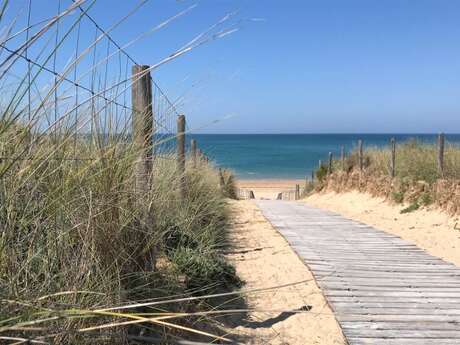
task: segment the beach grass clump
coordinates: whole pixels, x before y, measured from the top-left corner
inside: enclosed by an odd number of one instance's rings
[[[89,10],[95,2],[72,1],[56,15],[48,13],[48,19],[32,25],[26,24],[27,12],[7,13],[9,1],[0,1],[0,22],[3,26],[2,41],[11,48],[2,48],[0,99],[0,342],[75,344],[125,344],[140,336],[158,343],[168,343],[171,336],[190,338],[194,335],[206,336],[209,341],[220,339],[197,329],[195,311],[203,311],[203,304],[188,298],[241,286],[232,266],[223,259],[221,252],[226,244],[226,234],[229,226],[226,196],[231,194],[232,176],[226,176],[226,192],[219,186],[219,173],[212,165],[200,160],[197,167],[187,161],[185,173],[179,170],[174,152],[176,109],[153,81],[145,89],[152,94],[152,118],[146,119],[144,129],[157,128],[152,140],[133,140],[133,113],[141,118],[130,97],[132,83],[145,76],[129,76],[130,61],[124,62],[105,32],[99,32],[94,40],[79,31],[95,29],[87,20]],[[138,10],[138,5],[116,27]]]
[[[222,191],[225,197],[236,200],[237,198],[238,200],[237,189],[234,174],[229,170],[227,169],[223,169],[225,170],[221,170],[221,176],[220,180],[221,186]]]
[[[193,289],[202,289],[202,293],[241,286],[233,268],[219,254],[225,245],[228,226],[227,204],[219,186],[218,172],[210,165],[202,163],[199,169],[187,169],[185,198],[179,192],[180,179],[173,154],[156,157],[154,161],[150,188],[143,190],[136,187],[136,166],[140,152],[132,143],[119,137],[101,145],[83,136],[75,138],[67,134],[45,135],[32,134],[19,124],[7,124],[3,123],[0,135],[2,158],[0,162],[0,291],[1,301],[0,336],[10,336],[28,339],[32,335],[22,325],[40,323],[40,330],[33,332],[33,337],[43,337],[53,333],[52,342],[69,343],[122,343],[128,334],[127,327],[106,327],[103,332],[83,330],[129,319],[130,313],[137,313],[136,308],[131,309],[127,316],[90,312],[96,309],[104,309],[131,303],[141,300],[166,299],[170,296],[187,293]],[[175,329],[173,324],[166,328],[150,320],[149,333],[164,335]],[[193,310],[193,304],[184,302],[168,305],[168,313]],[[143,329],[131,325],[128,332],[135,333]],[[166,310],[148,309],[161,314]]]
[[[428,143],[421,142],[416,139],[411,139],[398,145],[397,146],[395,165],[395,175],[401,178],[409,178],[416,181],[424,181],[431,184],[440,178],[455,179],[460,179],[460,147],[455,144],[447,143],[445,148],[444,159],[444,172],[442,175],[438,167],[438,150],[437,145]],[[371,173],[390,174],[390,165],[391,153],[388,147],[377,148],[372,146],[365,151],[370,160],[369,168]]]
[[[321,182],[327,177],[328,171],[327,167],[322,164],[321,164],[317,170],[316,169],[315,175],[317,180]]]

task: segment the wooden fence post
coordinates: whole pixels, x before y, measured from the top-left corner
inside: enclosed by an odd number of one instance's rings
[[[395,169],[396,151],[396,145],[395,138],[391,138],[391,156],[390,169],[391,177],[394,178],[395,176]]]
[[[196,168],[197,164],[197,148],[196,141],[195,139],[191,139],[191,158],[192,160],[193,168]]]
[[[320,159],[318,163],[318,167],[320,170],[322,166],[322,162]]]
[[[139,150],[140,154],[135,169],[136,179],[136,189],[144,192],[148,190],[149,186],[149,179],[152,169],[152,165],[154,124],[152,106],[152,90],[151,79],[149,70],[149,66],[143,65],[144,66],[134,65],[132,68],[132,107],[134,111],[132,115],[133,135],[133,141],[135,145]]]
[[[345,171],[345,150],[343,144],[341,147],[341,167],[342,171]]]
[[[332,170],[333,156],[332,152],[329,152],[328,170],[328,171],[329,176],[332,172]]]
[[[441,176],[442,177],[444,177],[444,152],[445,140],[444,133],[440,133],[438,136],[438,169]]]
[[[312,170],[311,173],[311,178],[313,184],[314,181],[314,170]]]
[[[186,188],[185,183],[186,183],[185,178],[185,120],[185,115],[179,115],[177,118],[177,164],[180,182],[180,186],[179,186],[181,198],[185,198],[185,189]]]
[[[300,198],[300,186],[301,185],[297,184],[295,186],[295,200],[299,200]]]
[[[358,140],[358,144],[359,166],[360,171],[364,170],[363,169],[363,142],[362,140]]]

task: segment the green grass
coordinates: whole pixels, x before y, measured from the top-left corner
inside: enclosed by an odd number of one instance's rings
[[[132,111],[128,110],[131,79],[116,86],[106,84],[123,80],[123,70],[130,68],[107,48],[106,56],[100,54],[104,40],[97,46],[91,42],[77,42],[75,33],[84,13],[76,9],[67,12],[60,19],[38,24],[31,29],[29,58],[50,68],[54,57],[64,61],[62,47],[76,49],[78,57],[66,63],[64,76],[51,74],[4,50],[2,57],[0,116],[0,344],[10,336],[26,344],[29,340],[60,344],[126,344],[133,335],[150,336],[164,340],[176,336],[190,338],[194,333],[213,341],[213,336],[199,331],[198,319],[211,329],[205,313],[215,307],[193,298],[240,287],[234,268],[225,261],[221,253],[227,242],[226,236],[229,227],[227,197],[234,197],[235,189],[232,173],[225,172],[223,186],[217,169],[200,159],[196,166],[187,161],[185,195],[179,189],[182,172],[177,170],[174,151],[154,157],[152,172],[139,179],[139,162],[145,148],[137,147],[131,140]],[[159,131],[170,131],[176,119],[164,98],[157,95],[156,124]],[[24,43],[26,31],[12,23],[5,23],[4,11],[9,1],[0,1],[0,22],[6,29],[4,39],[17,32],[24,33],[8,43],[14,50]],[[79,83],[92,89],[92,97],[64,81],[64,77],[79,79]],[[24,21],[24,11],[18,14],[18,24]],[[124,107],[115,106],[111,101],[126,102]],[[204,312],[199,318],[190,315],[198,311]],[[91,29],[85,23],[80,29]],[[157,149],[158,142],[148,149]],[[130,11],[124,21],[136,11]],[[93,3],[83,7],[89,10]]]
[[[1,303],[0,334],[28,336],[25,331],[17,332],[12,329],[19,323],[63,315],[64,317],[43,324],[43,331],[37,335],[60,333],[61,342],[82,343],[91,342],[95,335],[73,334],[76,330],[110,321],[111,315],[84,317],[79,313],[70,318],[69,308],[82,309],[104,308],[140,300],[162,298],[201,289],[203,294],[239,287],[241,283],[234,270],[220,255],[220,251],[226,244],[226,232],[228,228],[227,206],[224,194],[219,187],[219,176],[215,169],[203,162],[194,170],[189,163],[186,174],[186,197],[182,199],[178,190],[179,178],[173,155],[156,159],[151,179],[153,188],[139,191],[135,186],[135,163],[138,153],[131,143],[114,142],[99,148],[88,149],[88,143],[81,139],[77,145],[77,156],[93,158],[77,162],[73,161],[75,147],[57,149],[55,143],[47,136],[26,150],[17,126],[1,129],[0,142],[10,158],[21,152],[19,159],[2,160],[0,164],[0,224],[2,231],[0,242],[0,289]],[[127,328],[110,328],[105,336],[109,342],[126,334]],[[192,306],[185,303],[171,306],[168,312],[194,310]],[[150,332],[161,334],[169,332],[159,327],[150,327]],[[58,143],[66,142],[66,137],[60,137]]]
[[[412,212],[419,209],[420,208],[420,204],[417,202],[411,203],[408,207],[404,208],[399,212],[402,214],[404,214]]]
[[[363,171],[359,173],[359,162],[357,149],[353,150],[345,160],[344,169],[339,161],[334,161],[333,168],[334,174],[327,178],[336,179],[338,183],[334,184],[334,189],[338,191],[356,188],[363,191],[367,191],[375,195],[387,197],[399,204],[406,202],[411,204],[401,212],[403,213],[412,212],[422,206],[436,204],[447,209],[452,213],[457,213],[460,209],[456,195],[455,186],[460,177],[460,148],[458,144],[446,143],[444,157],[444,170],[442,174],[439,168],[437,159],[438,155],[438,148],[436,144],[423,143],[415,139],[411,139],[396,145],[395,174],[394,180],[391,177],[390,168],[391,152],[390,147],[367,147],[363,153]],[[320,176],[324,176],[324,169],[317,171]],[[319,188],[325,184],[319,179]],[[363,177],[357,178],[357,174]]]
[[[437,145],[424,143],[412,139],[397,145],[395,167],[396,177],[401,178],[409,178],[415,181],[423,181],[431,183],[442,177],[448,179],[460,179],[460,149],[458,145],[446,143],[444,158],[444,176],[441,176],[438,166],[437,160],[438,150]],[[391,155],[389,147],[382,148],[369,148],[364,151],[370,162],[368,170],[372,173],[385,174],[389,174],[390,168],[389,164]]]

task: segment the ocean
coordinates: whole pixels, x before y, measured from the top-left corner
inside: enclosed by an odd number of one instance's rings
[[[220,167],[231,169],[239,179],[300,179],[311,175],[312,170],[317,168],[319,160],[327,161],[329,152],[333,152],[335,157],[340,157],[340,148],[343,144],[347,153],[356,146],[359,139],[363,140],[364,146],[384,146],[389,144],[390,139],[394,137],[398,143],[412,138],[416,138],[421,141],[431,143],[436,142],[437,134],[192,134],[187,137],[188,144],[191,138],[195,138],[200,148]],[[460,144],[460,134],[446,134],[446,142]]]

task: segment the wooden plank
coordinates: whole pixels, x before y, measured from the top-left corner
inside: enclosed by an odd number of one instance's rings
[[[417,297],[384,297],[380,296],[366,297],[355,297],[351,298],[348,296],[345,297],[341,296],[339,297],[329,297],[328,299],[332,304],[336,302],[348,302],[353,301],[356,303],[362,303],[371,302],[384,303],[393,302],[418,303],[422,304],[427,303],[431,303],[435,304],[439,303],[441,304],[445,303],[449,303],[453,304],[460,303],[460,298],[439,298]]]
[[[299,203],[285,202],[257,201],[263,212],[308,265],[334,312],[350,344],[460,344],[460,269],[452,264],[430,255],[413,244],[394,236],[360,223],[348,220],[333,213],[311,208]]]
[[[342,322],[341,325],[343,329],[368,329],[391,330],[451,330],[458,330],[458,325],[450,323],[440,322],[380,322]]]
[[[400,316],[405,315],[422,315],[426,316],[430,315],[451,316],[460,316],[460,309],[454,309],[418,308],[419,307],[411,308],[391,308],[383,307],[369,308],[361,307],[358,303],[354,307],[344,306],[340,306],[333,304],[333,310],[340,314],[359,315],[396,315]]]
[[[460,316],[456,315],[452,316],[434,315],[366,315],[344,314],[340,313],[335,315],[339,323],[344,322],[361,321],[374,322],[378,321],[389,322],[418,322],[422,321],[427,322],[435,322],[460,323]]]
[[[458,345],[459,343],[458,339],[436,339],[436,343],[433,343],[433,339],[429,338],[430,339],[421,339],[417,338],[413,339],[393,339],[371,338],[348,337],[347,340],[350,345],[454,345]]]
[[[364,329],[344,329],[344,333],[348,336],[352,337],[373,338],[381,338],[385,339],[395,338],[400,339],[409,338],[414,339],[418,338],[425,339],[460,339],[460,330],[393,330],[386,330]]]
[[[342,308],[396,308],[405,309],[403,308],[415,309],[415,308],[423,310],[425,313],[425,309],[435,309],[439,310],[452,309],[460,309],[460,302],[454,303],[449,303],[411,302],[400,302],[392,301],[372,302],[350,301],[343,301],[341,302],[333,302],[334,307],[339,309]]]

